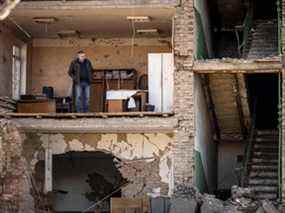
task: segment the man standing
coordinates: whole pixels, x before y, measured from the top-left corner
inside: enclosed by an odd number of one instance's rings
[[[88,112],[89,107],[90,89],[90,84],[92,80],[93,72],[93,68],[91,62],[87,59],[85,54],[82,50],[77,53],[77,58],[72,61],[70,65],[68,73],[70,77],[71,77],[73,81],[73,85],[75,93],[75,98],[76,112]]]

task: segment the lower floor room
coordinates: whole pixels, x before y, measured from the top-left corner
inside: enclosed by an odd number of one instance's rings
[[[33,181],[31,197],[32,195],[35,207],[38,211],[67,212],[113,212],[117,209],[123,208],[122,203],[127,202],[125,208],[145,199],[147,194],[155,192],[167,197],[172,192],[173,188],[171,145],[173,140],[173,133],[131,134],[80,134],[76,133],[52,134],[41,134],[27,133],[23,148],[25,153],[24,156],[30,163],[31,171],[30,175]],[[135,207],[138,211],[140,206]]]
[[[222,73],[217,73],[212,71],[204,74],[196,74],[194,80],[195,85],[196,123],[195,152],[195,178],[196,184],[201,191],[209,192],[214,194],[221,199],[227,200],[231,195],[231,190],[234,185],[251,187],[255,192],[257,197],[261,199],[280,200],[282,196],[281,192],[282,186],[281,180],[282,176],[281,168],[282,166],[282,153],[281,149],[282,139],[280,138],[282,133],[280,108],[282,97],[282,76],[281,72],[252,72],[246,71],[242,72]]]

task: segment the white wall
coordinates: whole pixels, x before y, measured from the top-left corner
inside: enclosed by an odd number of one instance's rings
[[[211,126],[208,107],[205,98],[203,89],[201,84],[201,80],[199,76],[195,74],[194,79],[195,103],[194,101],[195,107],[195,147],[196,155],[200,154],[202,161],[204,171],[209,192],[213,192],[216,187],[217,165],[217,146],[213,140],[212,141],[213,133],[211,129]],[[198,165],[196,165],[195,168],[198,169]],[[194,172],[202,172],[197,170]]]

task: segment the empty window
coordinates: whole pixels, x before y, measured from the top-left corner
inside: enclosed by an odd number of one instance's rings
[[[26,59],[27,49],[25,44],[22,48],[21,48],[17,46],[13,46],[13,53],[12,57],[13,57],[12,77],[12,97],[15,99],[19,99],[21,94],[25,94],[26,88]]]

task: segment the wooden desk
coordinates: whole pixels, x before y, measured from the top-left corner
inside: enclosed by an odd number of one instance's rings
[[[135,99],[135,100],[139,100],[139,106],[135,106],[137,107],[129,110],[127,107],[127,103],[128,99],[121,99],[107,100],[107,112],[117,112],[136,111],[145,111],[145,106],[147,102],[147,91],[145,91],[141,90],[143,91],[138,91],[131,97]]]
[[[43,99],[39,100],[24,100],[18,101],[17,106],[17,112],[20,113],[55,113],[56,111],[56,103],[54,99]]]

